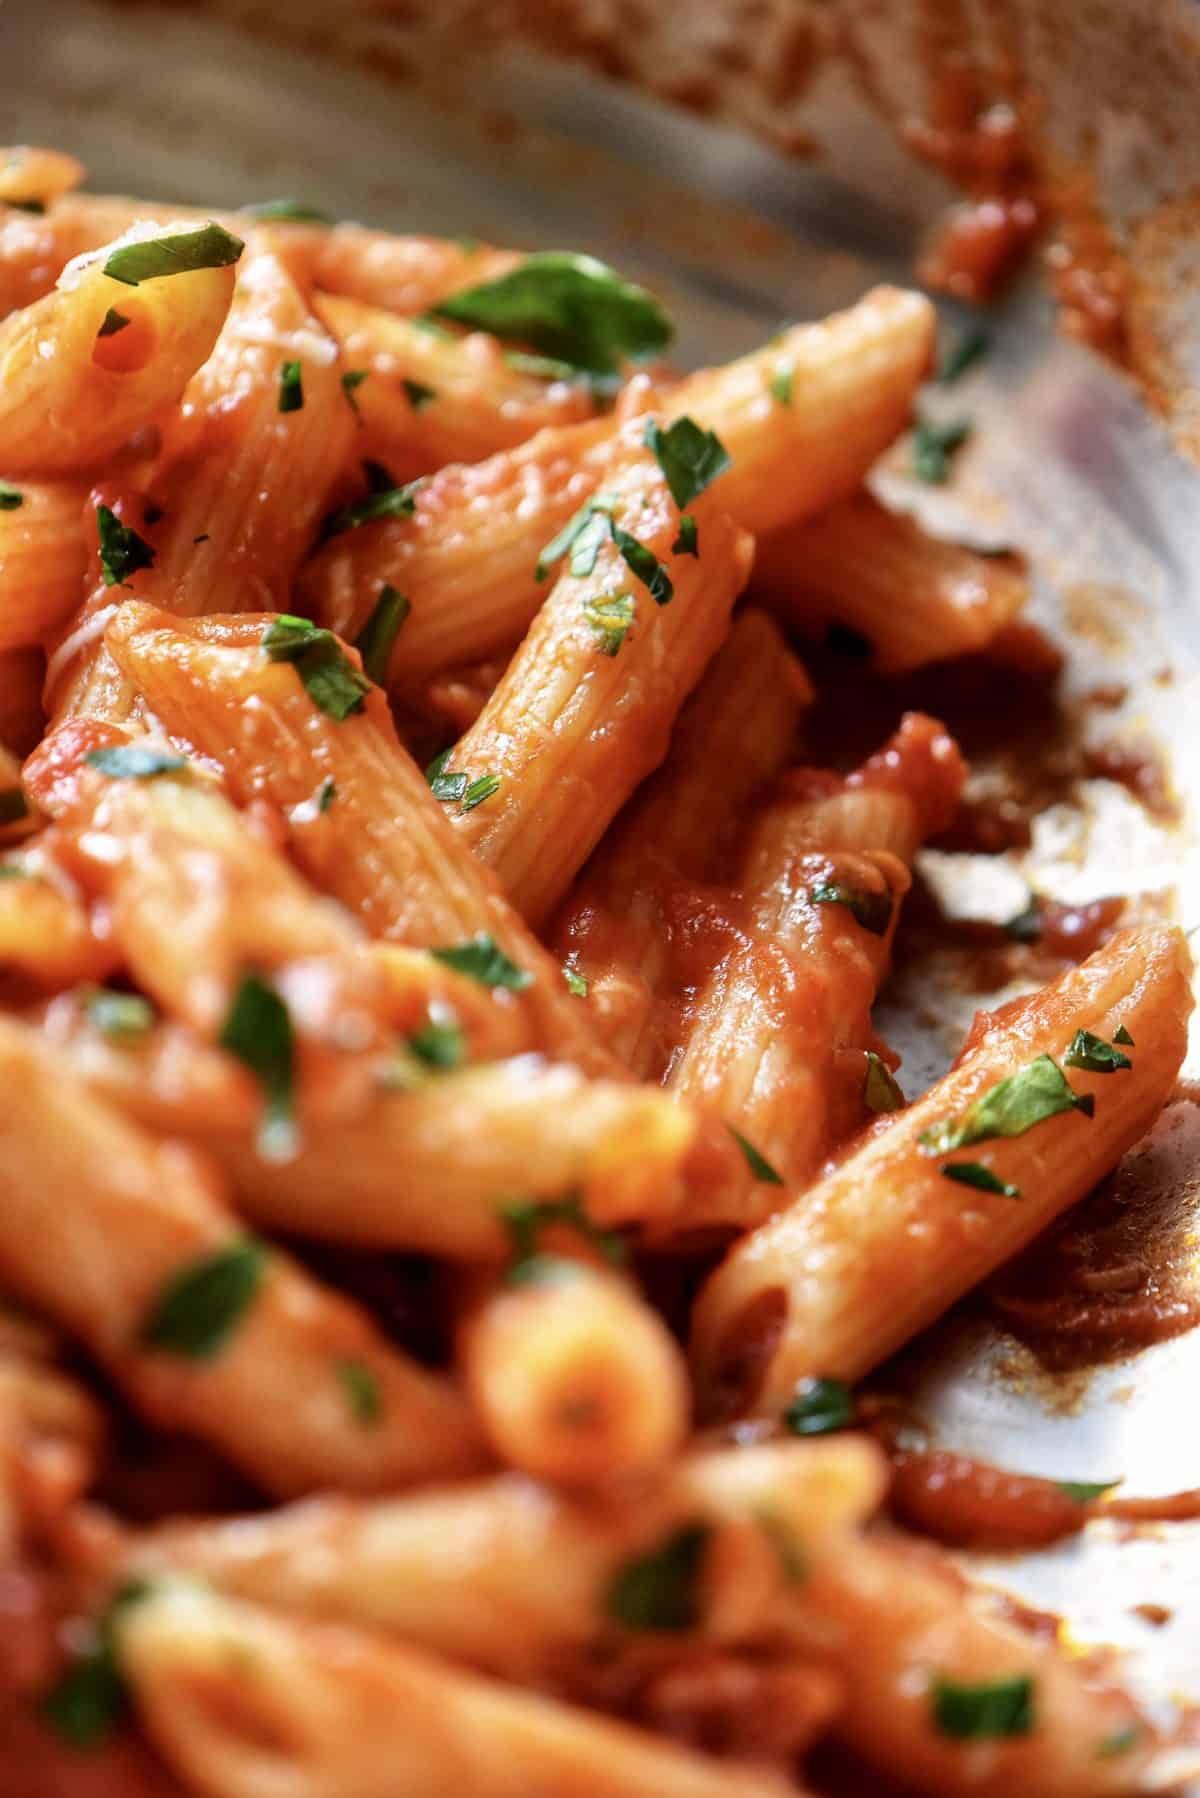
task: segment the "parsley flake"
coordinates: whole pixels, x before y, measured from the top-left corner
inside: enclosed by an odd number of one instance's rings
[[[671,324],[655,298],[645,290],[622,280],[611,268],[593,258],[559,251],[528,255],[517,268],[489,282],[448,295],[431,309],[434,315],[521,345],[596,376],[617,376],[624,358],[643,356],[664,349],[672,334]]]
[[[951,459],[965,444],[971,432],[970,420],[960,419],[941,424],[927,418],[918,418],[912,430],[912,472],[916,478],[927,484],[940,485],[948,481],[951,471]]]
[[[601,654],[613,658],[619,653],[627,633],[635,619],[635,601],[631,593],[606,593],[587,601],[583,607],[583,617],[599,638]]]
[[[402,380],[402,386],[414,412],[419,412],[437,397],[435,390],[415,380],[405,377]]]
[[[462,944],[430,949],[432,956],[444,965],[473,979],[485,986],[519,992],[532,984],[533,976],[510,959],[488,933],[482,932]]]
[[[301,222],[331,225],[334,221],[330,215],[304,202],[290,198],[281,198],[248,205],[241,209],[256,219],[265,222]]]
[[[673,583],[665,566],[657,560],[652,551],[635,537],[611,522],[611,532],[614,543],[630,571],[645,585],[656,604],[663,606],[669,603],[674,593]]]
[[[872,934],[880,936],[885,935],[891,921],[893,909],[893,897],[890,891],[869,892],[837,883],[822,883],[811,890],[810,896],[815,904],[836,904],[846,908],[860,926]]]
[[[544,581],[554,563],[569,554],[571,575],[579,579],[588,576],[593,572],[599,551],[609,532],[609,516],[615,502],[605,495],[597,494],[584,503],[542,550],[535,565],[535,581]]]
[[[940,1733],[958,1740],[982,1740],[1028,1735],[1034,1727],[1034,1682],[1031,1676],[1020,1675],[978,1685],[961,1685],[942,1677],[936,1678],[931,1687],[932,1722]]]
[[[382,1394],[376,1374],[360,1360],[344,1359],[337,1364],[337,1375],[354,1419],[366,1428],[378,1424],[383,1412]]]
[[[171,1278],[153,1303],[141,1327],[139,1338],[142,1346],[190,1360],[211,1360],[221,1351],[258,1293],[267,1257],[262,1245],[247,1237],[185,1266]]]
[[[98,986],[86,993],[84,1006],[89,1022],[104,1035],[117,1041],[130,1041],[144,1036],[153,1026],[155,1013],[152,1006],[142,995],[124,992]]]
[[[293,663],[306,690],[318,709],[340,722],[363,708],[371,683],[352,663],[335,634],[305,619],[280,613],[263,634],[262,648],[270,661]]]
[[[701,1619],[700,1577],[711,1532],[706,1525],[696,1523],[683,1527],[645,1555],[629,1560],[617,1573],[608,1590],[605,1607],[610,1618],[629,1630],[679,1633],[694,1629]]]
[[[696,519],[690,514],[685,513],[680,516],[678,534],[672,546],[672,554],[687,554],[695,557],[699,556],[698,541],[698,531]]]
[[[814,1377],[807,1377],[798,1383],[792,1398],[783,1413],[783,1423],[792,1434],[802,1437],[830,1433],[843,1429],[853,1422],[854,1414],[854,1400],[849,1386],[839,1380]]]
[[[1064,1065],[1099,1074],[1111,1074],[1118,1071],[1132,1069],[1132,1060],[1118,1048],[1107,1043],[1103,1039],[1084,1029],[1078,1029],[1063,1057]]]
[[[146,779],[179,772],[187,767],[186,759],[174,753],[155,749],[134,743],[101,747],[87,753],[85,759],[87,764],[110,778],[125,778]]]
[[[461,1065],[466,1055],[466,1040],[462,1025],[444,1006],[431,1007],[428,1021],[408,1038],[408,1048],[426,1065],[442,1070],[450,1070]]]
[[[1075,1503],[1082,1505],[1090,1504],[1123,1484],[1123,1478],[1117,1478],[1112,1480],[1097,1482],[1058,1481],[1054,1482],[1060,1492]]]
[[[1015,941],[1030,944],[1040,941],[1043,931],[1040,907],[1036,895],[1031,895],[1027,905],[1004,923],[1002,927],[1007,935]]]
[[[118,1591],[91,1630],[87,1642],[42,1701],[42,1715],[59,1738],[78,1751],[86,1751],[102,1743],[124,1719],[129,1709],[128,1693],[117,1656],[114,1625],[120,1613],[149,1593],[149,1585],[141,1581],[132,1581]]]
[[[110,252],[102,268],[105,274],[127,285],[135,286],[144,281],[204,269],[224,267],[236,263],[244,248],[244,242],[213,221],[189,232],[124,244]]]
[[[589,987],[587,978],[565,965],[563,971],[565,981],[569,992],[574,996],[584,998],[588,996]]]
[[[981,327],[974,327],[964,332],[947,350],[938,367],[936,378],[941,385],[951,385],[959,379],[979,360],[987,353],[991,345],[990,333]]]
[[[130,318],[115,308],[109,308],[98,330],[97,337],[104,338],[118,334],[126,328],[131,322]]]
[[[1127,1047],[1136,1046],[1133,1038],[1125,1026],[1122,1023],[1117,1029],[1114,1034],[1113,1043]]]
[[[278,401],[278,409],[280,413],[290,413],[302,409],[304,405],[302,374],[302,363],[298,360],[288,360],[281,365]]]
[[[1132,1724],[1108,1736],[1100,1744],[1096,1751],[1098,1758],[1110,1758],[1125,1754],[1136,1745],[1140,1733],[1137,1725]]]
[[[415,511],[415,496],[423,481],[419,478],[402,486],[390,485],[330,515],[325,522],[322,534],[324,539],[383,519],[411,517]]]
[[[790,406],[793,398],[794,366],[791,362],[782,361],[775,366],[769,381],[769,390],[773,398],[782,406]]]
[[[1078,1110],[1091,1117],[1095,1107],[1090,1095],[1076,1095],[1052,1057],[1042,1054],[1029,1065],[982,1094],[960,1117],[948,1119],[923,1131],[918,1140],[927,1154],[941,1154],[994,1138],[1020,1136],[1038,1124],[1062,1113]]]
[[[360,411],[356,395],[356,390],[367,378],[370,371],[365,369],[355,369],[343,372],[340,378],[343,391],[354,412],[358,415]]]
[[[100,504],[96,508],[102,575],[105,586],[128,585],[129,577],[140,570],[153,567],[156,551],[130,527],[124,526],[110,507]]]
[[[942,1176],[958,1183],[983,1191],[1017,1199],[1022,1197],[1021,1189],[1003,1180],[984,1164],[977,1162],[947,1163],[941,1170]]]
[[[499,776],[491,774],[478,777],[467,785],[460,802],[460,814],[464,814],[474,809],[491,797],[499,790],[502,783]]]
[[[576,1193],[556,1201],[507,1203],[500,1208],[500,1217],[510,1237],[513,1255],[508,1275],[509,1280],[519,1282],[526,1278],[531,1263],[546,1259],[540,1252],[539,1241],[541,1230],[550,1225],[567,1226],[595,1248],[607,1263],[616,1266],[624,1263],[627,1253],[626,1244],[619,1233],[602,1229],[593,1223],[584,1210],[580,1196]]]
[[[24,494],[17,488],[6,482],[0,482],[0,511],[9,511],[17,509],[24,503]]]
[[[323,815],[328,811],[336,798],[337,790],[333,777],[327,777],[321,784],[316,795],[316,806],[318,815]]]
[[[715,434],[704,430],[688,416],[682,416],[664,431],[653,419],[647,423],[643,440],[655,455],[676,505],[683,510],[721,474],[730,466],[730,457]]]
[[[902,1109],[905,1104],[904,1094],[887,1065],[877,1053],[867,1050],[867,1067],[863,1090],[864,1103],[873,1113],[889,1113]]]
[[[784,1184],[782,1177],[749,1140],[731,1125],[727,1127],[742,1153],[754,1178],[761,1183],[780,1186]]]
[[[369,680],[382,687],[386,687],[388,669],[395,640],[412,607],[406,596],[389,582],[381,586],[375,607],[354,644],[362,656],[364,671]]]
[[[294,1095],[295,1053],[291,1020],[284,1000],[266,980],[251,972],[242,978],[218,1038],[220,1046],[244,1065],[259,1082],[265,1104],[259,1134],[259,1151],[268,1159],[285,1159],[295,1147]]]

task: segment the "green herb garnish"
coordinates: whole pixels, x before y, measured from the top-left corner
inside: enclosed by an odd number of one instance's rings
[[[1028,1735],[1034,1727],[1034,1680],[1026,1674],[977,1685],[961,1685],[942,1677],[935,1678],[931,1687],[932,1721],[939,1732],[956,1740],[982,1740]]]
[[[422,483],[422,477],[401,486],[389,486],[330,515],[325,522],[322,534],[325,539],[351,529],[384,519],[409,517],[415,513],[415,496]]]
[[[371,614],[354,644],[361,654],[365,675],[378,686],[386,687],[388,669],[395,640],[411,609],[408,598],[390,583],[383,583]]]
[[[156,551],[131,528],[124,525],[107,505],[100,504],[96,508],[97,526],[104,586],[127,585],[131,575],[142,569],[153,567]]]
[[[769,381],[769,390],[772,397],[781,405],[790,407],[793,397],[794,365],[789,362],[779,362],[775,367]]]
[[[971,422],[961,419],[941,424],[926,418],[919,418],[914,425],[912,436],[912,471],[916,478],[928,484],[940,485],[946,483],[951,473],[951,459],[966,442],[971,432]]]
[[[267,222],[300,222],[330,225],[334,222],[330,215],[308,204],[292,198],[281,198],[247,205],[241,209],[256,219]]]
[[[352,408],[357,415],[360,411],[356,395],[356,389],[368,378],[369,370],[363,369],[355,369],[342,372],[340,379],[343,391]]]
[[[339,722],[362,709],[372,683],[352,664],[335,634],[305,619],[281,613],[266,630],[261,641],[264,652],[271,662],[292,662],[310,698],[319,709]]]
[[[732,1126],[728,1125],[730,1133],[739,1147],[754,1178],[759,1182],[772,1185],[784,1185],[782,1177],[748,1139]]]
[[[665,566],[657,560],[652,551],[635,537],[611,522],[611,532],[614,543],[629,569],[648,589],[652,599],[660,606],[668,604],[674,595],[673,583]]]
[[[1076,1095],[1052,1057],[1042,1054],[1022,1070],[998,1083],[972,1104],[960,1117],[948,1119],[923,1131],[918,1141],[927,1154],[941,1154],[998,1137],[1016,1137],[1058,1114],[1078,1110],[1091,1117],[1095,1107],[1090,1095]]]
[[[186,759],[172,752],[162,751],[132,743],[104,747],[88,752],[85,757],[85,763],[111,778],[127,778],[146,779],[183,771],[187,766]]]
[[[278,409],[280,413],[291,413],[303,408],[304,402],[301,361],[297,360],[288,360],[281,365],[278,401]]]
[[[52,1730],[69,1746],[80,1751],[88,1751],[103,1742],[126,1717],[129,1707],[128,1693],[117,1658],[114,1624],[120,1612],[149,1594],[150,1588],[146,1582],[132,1581],[119,1590],[90,1631],[88,1640],[41,1703],[41,1713]]]
[[[258,1293],[265,1267],[266,1253],[262,1245],[247,1237],[184,1267],[168,1282],[151,1307],[141,1327],[138,1338],[144,1347],[190,1360],[211,1360],[221,1351]]]
[[[516,269],[491,281],[445,296],[432,310],[432,314],[525,346],[592,375],[616,376],[624,359],[643,356],[664,349],[672,334],[670,322],[654,297],[643,289],[623,281],[612,269],[590,257],[560,252],[543,252],[528,256]]]
[[[318,814],[323,815],[328,811],[336,796],[337,791],[335,782],[332,777],[327,777],[321,784],[316,795],[316,805]]]
[[[404,377],[402,381],[402,386],[414,412],[419,412],[437,397],[435,390],[417,381]]]
[[[730,458],[714,432],[704,430],[685,415],[663,430],[653,419],[647,423],[643,440],[655,455],[676,505],[683,510],[721,474],[730,466]]]
[[[366,1428],[379,1423],[383,1410],[382,1394],[376,1374],[360,1360],[344,1359],[337,1364],[337,1375],[354,1419]]]
[[[860,926],[872,934],[882,936],[886,933],[891,921],[893,909],[893,897],[890,891],[872,892],[850,887],[840,883],[822,883],[811,890],[810,897],[816,904],[837,904],[846,908]]]
[[[466,1039],[461,1024],[450,1014],[440,1015],[444,1008],[439,1007],[437,1016],[432,1008],[427,1022],[409,1037],[408,1046],[412,1053],[429,1066],[442,1070],[449,1070],[461,1066],[466,1054]]]
[[[523,1201],[508,1203],[500,1207],[500,1217],[510,1237],[512,1256],[508,1279],[520,1281],[527,1277],[528,1264],[541,1258],[539,1243],[541,1231],[550,1225],[565,1225],[594,1247],[610,1265],[621,1266],[627,1257],[627,1248],[623,1237],[617,1232],[605,1230],[594,1224],[583,1208],[579,1194],[573,1193],[560,1200],[539,1202]]]
[[[213,221],[200,228],[183,233],[124,244],[110,252],[102,268],[105,274],[125,284],[135,286],[144,281],[204,269],[224,267],[236,263],[244,248],[244,242]]]
[[[130,318],[114,308],[109,308],[96,335],[101,338],[109,337],[121,333],[131,322]]]
[[[626,634],[634,621],[635,613],[634,596],[629,593],[606,593],[584,604],[583,613],[585,620],[600,639],[601,654],[614,658],[620,651]]]
[[[606,1607],[608,1616],[629,1630],[680,1633],[696,1628],[701,1616],[699,1584],[704,1557],[711,1533],[707,1526],[699,1523],[684,1526],[647,1554],[629,1561],[618,1571],[607,1592]]]
[[[798,1383],[792,1398],[783,1413],[783,1422],[791,1433],[801,1437],[835,1432],[848,1426],[854,1419],[854,1400],[849,1386],[839,1380],[809,1376]]]
[[[1004,923],[1002,927],[1007,935],[1015,941],[1028,944],[1037,942],[1041,939],[1043,928],[1039,904],[1036,896],[1032,894],[1025,908]]]
[[[1140,1733],[1137,1725],[1132,1724],[1108,1736],[1101,1742],[1096,1751],[1098,1758],[1110,1758],[1122,1755],[1130,1751],[1137,1743]]]
[[[103,1034],[115,1040],[128,1041],[142,1037],[152,1028],[155,1016],[153,1008],[143,996],[102,987],[90,989],[84,1000],[84,1006],[89,1022]]]
[[[1122,1024],[1117,1029],[1114,1034],[1113,1043],[1127,1047],[1132,1046],[1136,1046],[1134,1040],[1126,1027]]]
[[[464,814],[474,809],[499,791],[501,784],[501,778],[493,774],[485,774],[470,782],[463,793],[460,803],[460,814]]]
[[[1021,1198],[1022,1194],[1019,1188],[1003,1180],[984,1164],[977,1162],[947,1163],[941,1170],[943,1177],[979,1190],[1016,1199]]]
[[[874,1113],[889,1113],[902,1109],[905,1104],[904,1095],[887,1064],[875,1052],[867,1050],[867,1068],[863,1091],[864,1104]]]
[[[990,333],[982,327],[975,327],[966,331],[948,348],[939,365],[936,378],[942,385],[952,385],[989,351],[991,342]]]
[[[1078,1029],[1063,1057],[1064,1065],[1099,1074],[1108,1074],[1132,1068],[1132,1061],[1118,1048],[1107,1043],[1103,1039],[1084,1029]]]
[[[577,578],[587,577],[593,572],[599,551],[609,534],[610,524],[609,516],[615,502],[607,496],[598,493],[584,503],[542,550],[535,565],[535,581],[545,580],[553,564],[569,553],[571,575]]]
[[[17,488],[6,482],[0,482],[0,511],[9,511],[17,509],[24,503],[24,494]]]
[[[1080,1505],[1088,1505],[1123,1484],[1122,1477],[1108,1481],[1092,1482],[1058,1481],[1054,1482],[1060,1492],[1069,1499]]]
[[[266,980],[251,972],[242,978],[219,1036],[220,1046],[244,1065],[259,1082],[265,1104],[259,1134],[259,1151],[269,1159],[284,1159],[294,1150],[296,1135],[294,1111],[295,1048],[290,1017],[285,1001]]]
[[[518,992],[532,984],[533,976],[510,959],[488,933],[480,932],[473,938],[461,944],[430,949],[432,956],[444,965],[474,979],[484,986]]]
[[[680,516],[678,534],[672,546],[672,554],[686,554],[699,557],[697,520],[691,515],[685,513]]]
[[[565,982],[570,993],[574,996],[586,998],[589,990],[587,978],[565,965],[563,971]]]

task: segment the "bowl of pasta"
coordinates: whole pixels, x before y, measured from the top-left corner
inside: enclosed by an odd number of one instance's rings
[[[1105,1798],[1200,1789],[1200,1460],[1188,1422],[1200,1367],[1200,1064],[1190,930],[1200,923],[1200,606],[1195,569],[1192,108],[1200,60],[1183,3],[1148,18],[1009,0],[984,19],[952,6],[584,7],[149,8],[8,0],[0,24],[0,624],[0,1789],[16,1798],[909,1798]]]

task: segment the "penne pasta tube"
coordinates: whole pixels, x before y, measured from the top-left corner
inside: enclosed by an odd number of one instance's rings
[[[41,644],[75,611],[81,600],[86,560],[82,524],[85,490],[81,482],[55,481],[0,482],[9,499],[0,513],[0,655],[13,649]]]
[[[475,462],[524,441],[540,429],[592,417],[596,402],[585,383],[531,372],[493,336],[481,331],[460,337],[337,294],[313,294],[313,309],[339,346],[343,367],[359,378],[352,389],[361,429],[355,446],[380,459],[397,479],[407,480],[451,462]]]
[[[50,203],[78,187],[85,177],[85,167],[73,156],[56,150],[26,145],[0,147],[0,205],[31,211],[35,217]]]
[[[241,1235],[199,1164],[177,1145],[158,1145],[83,1090],[64,1087],[58,1063],[31,1030],[0,1022],[0,1072],[8,1102],[0,1127],[0,1276],[18,1297],[42,1310],[87,1346],[142,1412],[165,1428],[188,1431],[213,1444],[268,1491],[290,1496],[328,1486],[375,1491],[479,1465],[481,1450],[467,1407],[450,1385],[403,1357],[348,1301],[321,1287],[288,1258]]]
[[[1146,1130],[1171,1092],[1184,1052],[1191,1000],[1187,946],[1177,929],[1149,926],[1121,933],[1053,984],[983,1020],[957,1066],[925,1096],[856,1149],[808,1193],[737,1244],[700,1293],[693,1315],[694,1368],[708,1409],[732,1397],[739,1407],[770,1415],[782,1408],[800,1378],[817,1375],[855,1381],[926,1326],[1090,1189]],[[1111,1046],[1119,1030],[1136,1045],[1127,1056]]]
[[[46,862],[39,844],[30,850],[0,860],[0,968],[18,972],[41,988],[55,991],[80,982],[102,980],[119,964],[119,952],[57,870]]]
[[[54,1002],[44,1022],[47,1036],[97,1094],[158,1135],[187,1139],[221,1164],[231,1180],[239,1209],[259,1226],[304,1236],[426,1253],[465,1262],[501,1262],[512,1245],[503,1215],[507,1207],[577,1196],[582,1217],[594,1228],[611,1229],[659,1217],[682,1202],[684,1164],[695,1133],[694,1120],[659,1091],[622,1082],[588,1081],[573,1068],[528,1056],[442,1074],[426,1068],[414,1053],[403,1066],[412,1088],[385,1094],[352,1118],[309,1129],[286,1162],[262,1157],[255,1143],[255,1095],[231,1065],[189,1035],[169,1026],[152,1027],[132,1041],[115,1041],[90,1021],[87,1006],[66,995]]]
[[[464,1381],[488,1439],[502,1461],[535,1477],[572,1486],[596,1486],[645,1475],[662,1466],[682,1448],[690,1420],[690,1393],[684,1356],[662,1321],[626,1280],[585,1262],[535,1250],[499,1284],[491,1287],[470,1307],[457,1339]]]
[[[443,780],[466,774],[465,792],[449,810],[454,827],[476,856],[498,876],[513,905],[535,926],[548,917],[628,796],[664,757],[677,710],[726,634],[732,607],[749,573],[751,540],[701,499],[695,513],[701,541],[698,555],[679,551],[680,515],[655,462],[637,443],[636,425],[632,442],[618,448],[604,485],[615,540],[601,545],[587,574],[562,573],[483,711],[443,764]],[[637,576],[625,562],[631,553],[650,559]],[[480,780],[493,789],[475,804]]]
[[[876,1109],[899,1103],[875,1051],[870,1008],[886,970],[900,903],[910,883],[906,865],[923,836],[946,827],[956,810],[966,771],[957,746],[935,719],[909,713],[890,742],[850,777],[796,774],[788,791],[764,810],[749,836],[739,883],[744,895],[745,920],[695,998],[691,1026],[670,1069],[667,1089],[686,1102],[717,1113],[748,1143],[752,1178],[700,1196],[687,1222],[751,1224],[778,1207],[787,1189],[807,1181],[838,1142],[870,1118],[874,1079],[883,1085]]]
[[[791,1442],[689,1453],[644,1486],[635,1506],[622,1494],[572,1496],[510,1473],[406,1495],[365,1501],[327,1496],[239,1519],[173,1520],[119,1539],[99,1572],[109,1582],[185,1574],[249,1600],[387,1632],[485,1671],[533,1681],[562,1661],[564,1649],[579,1656],[625,1629],[613,1608],[614,1586],[626,1571],[687,1530],[709,1530],[709,1548],[697,1570],[695,1617],[673,1633],[692,1640],[713,1634],[735,1611],[734,1573],[712,1541],[723,1531],[733,1537],[768,1516],[788,1537],[801,1561],[819,1553],[826,1541],[850,1553],[851,1532],[876,1509],[886,1486],[886,1470],[879,1452],[865,1437],[844,1435],[827,1441]],[[742,1612],[741,1620],[753,1634],[763,1622]],[[645,1621],[642,1636],[662,1634]]]
[[[339,224],[328,230],[288,227],[285,233],[290,252],[315,287],[400,315],[422,314],[453,292],[491,281],[513,270],[523,259],[522,253],[465,240],[413,235],[397,235],[352,224]]]
[[[862,491],[819,515],[761,539],[756,556],[753,591],[790,627],[810,636],[822,634],[830,622],[847,626],[869,641],[877,669],[890,675],[985,648],[1013,622],[1028,597],[1029,583],[1023,560],[1014,553],[987,554],[926,533],[914,518],[888,510]]]
[[[900,1538],[866,1536],[841,1555],[819,1557],[803,1587],[780,1601],[780,1630],[786,1639],[844,1674],[843,1704],[833,1721],[834,1732],[885,1774],[921,1791],[953,1798],[968,1791],[983,1798],[1006,1798],[1018,1791],[1032,1798],[1098,1798],[1153,1789],[1146,1777],[1153,1737],[1128,1699],[1055,1642],[1015,1628],[950,1566]]]
[[[554,940],[566,964],[587,981],[590,1011],[606,1041],[640,1078],[657,1077],[666,1065],[675,1032],[675,1018],[655,1016],[655,999],[664,999],[668,1013],[674,1012],[672,985],[677,896],[683,884],[693,887],[717,878],[750,801],[787,760],[802,709],[813,693],[801,665],[789,655],[779,631],[765,613],[743,610],[678,717],[664,766],[643,785],[602,842],[555,923]]]
[[[257,1798],[257,1794],[286,1793],[289,1798],[380,1798],[384,1792],[431,1798],[456,1790],[480,1798],[579,1798],[642,1798],[649,1790],[668,1798],[786,1798],[798,1788],[770,1772],[693,1753],[624,1724],[455,1669],[420,1652],[339,1626],[314,1624],[177,1582],[166,1583],[115,1611],[113,1625],[118,1662],[131,1685],[140,1720],[166,1761],[208,1798]]]
[[[336,721],[314,705],[294,667],[268,659],[262,648],[265,620],[186,626],[127,602],[106,637],[117,663],[165,724],[223,766],[234,800],[269,799],[287,818],[289,847],[307,876],[358,915],[370,934],[436,949],[491,989],[497,1006],[525,1010],[533,1021],[534,1045],[591,1073],[610,1074],[617,1066],[591,1033],[584,1003],[569,992],[561,970],[506,902],[492,877],[458,841],[425,779],[397,740],[384,695],[372,688],[359,712]],[[313,799],[330,782],[335,797],[324,811]],[[498,962],[479,939],[501,951]]]
[[[618,420],[599,420],[540,433],[529,442],[477,465],[443,468],[417,492],[414,516],[372,523],[334,537],[311,562],[300,585],[313,614],[341,634],[355,635],[385,581],[396,585],[409,599],[413,610],[394,654],[391,682],[400,687],[418,686],[433,673],[494,652],[526,629],[543,595],[535,575],[540,552],[599,485]],[[663,397],[668,422],[687,416],[720,438],[731,464],[712,485],[713,500],[745,530],[761,534],[813,514],[854,492],[869,467],[903,427],[932,350],[933,309],[918,295],[881,287],[854,307],[821,323],[794,327],[760,351],[727,366],[690,375]],[[781,367],[791,372],[788,401],[775,397]]]
[[[0,323],[0,464],[12,475],[60,476],[95,467],[181,395],[189,379],[210,354],[229,306],[240,241],[214,226],[220,241],[206,252],[209,262],[162,278],[142,277],[134,286],[105,272],[123,257],[153,256],[153,244],[178,234],[156,231],[65,268],[54,291]],[[112,314],[128,323],[111,329]]]

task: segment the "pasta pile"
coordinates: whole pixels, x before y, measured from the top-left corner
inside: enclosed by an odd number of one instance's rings
[[[850,775],[802,766],[796,740],[813,688],[790,643],[832,621],[865,637],[885,672],[985,648],[1011,629],[1027,587],[1021,561],[936,541],[865,494],[863,477],[908,425],[935,343],[928,300],[886,287],[727,366],[673,375],[659,303],[594,260],[333,226],[285,203],[220,217],[78,192],[79,165],[49,150],[0,157],[0,967],[0,1535],[6,1644],[0,1656],[0,1784],[20,1798],[118,1792],[138,1798],[766,1798],[803,1791],[805,1751],[828,1734],[907,1790],[1081,1798],[1150,1788],[1156,1735],[1102,1668],[1017,1623],[884,1519],[889,1468],[850,1388],[1080,1198],[1147,1129],[1173,1090],[1191,1001],[1185,943],[1165,924],[1126,931],[1047,988],[981,1021],[951,1073],[908,1106],[870,1021],[916,849],[953,818],[966,770],[944,727],[917,713]]]

